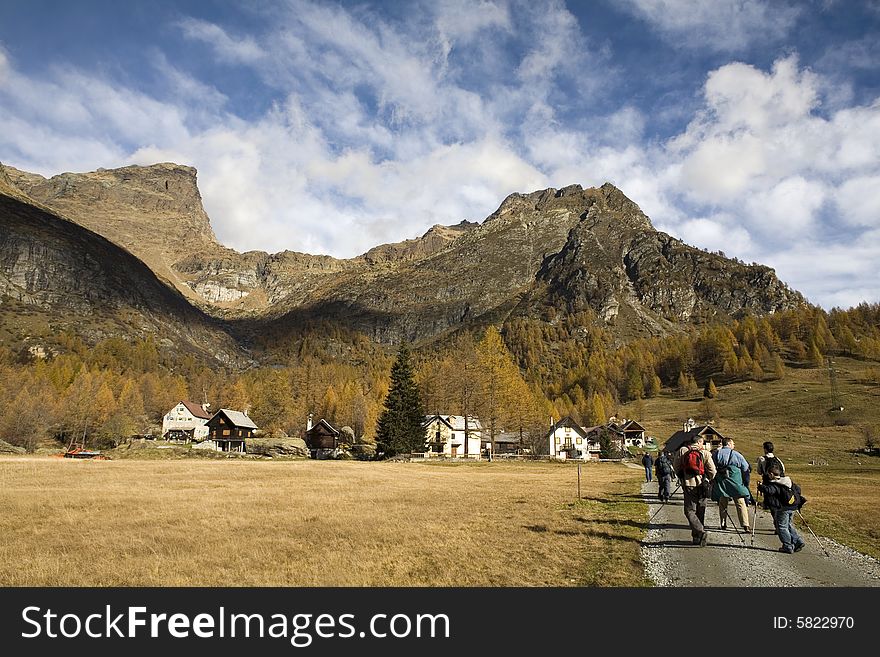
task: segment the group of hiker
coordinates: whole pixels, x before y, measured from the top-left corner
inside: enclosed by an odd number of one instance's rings
[[[684,494],[684,514],[690,526],[693,544],[705,547],[709,538],[705,524],[705,512],[708,499],[718,503],[721,529],[725,530],[730,519],[729,502],[733,501],[742,531],[752,533],[749,507],[754,505],[757,516],[757,504],[750,491],[751,467],[747,459],[735,449],[735,441],[731,438],[723,438],[719,448],[709,451],[702,436],[695,436],[672,454],[661,451],[655,462],[649,453],[645,453],[642,459],[647,481],[652,481],[652,470],[656,474],[659,499],[665,504],[671,498],[673,481],[677,480]],[[756,489],[763,497],[763,506],[772,516],[775,532],[783,543],[778,551],[790,554],[801,550],[806,545],[791,521],[805,501],[798,485],[785,475],[784,463],[774,454],[774,444],[768,441],[763,443],[764,454],[757,461],[756,472],[762,478]]]

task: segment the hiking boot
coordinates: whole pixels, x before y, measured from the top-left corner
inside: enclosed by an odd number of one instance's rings
[[[706,547],[707,543],[708,536],[708,532],[704,531],[701,535],[699,541],[700,548],[701,547]]]
[[[726,530],[726,520],[722,520],[720,524],[720,529],[722,530]]]
[[[802,550],[805,546],[805,542],[800,542],[802,543],[797,544],[793,549],[794,552],[798,552]]]
[[[788,554],[792,554],[795,550],[791,548],[784,546],[783,546],[778,549],[779,553],[780,552]]]

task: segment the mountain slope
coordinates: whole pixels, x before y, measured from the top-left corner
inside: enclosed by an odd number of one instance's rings
[[[217,321],[203,314],[178,293],[162,282],[142,261],[98,235],[49,212],[9,187],[8,182],[0,177],[0,332],[15,342],[42,335],[46,337],[66,329],[93,341],[114,335],[136,338],[154,337],[161,346],[177,353],[195,353],[210,361],[232,365],[245,363],[246,357]]]
[[[768,313],[805,304],[803,297],[779,281],[771,268],[748,265],[697,249],[655,229],[637,205],[611,184],[585,189],[578,185],[511,195],[481,224],[465,222],[452,226],[434,226],[420,238],[376,247],[356,258],[342,259],[285,251],[274,255],[256,251],[241,254],[218,244],[201,203],[194,168],[166,163],[81,174],[64,174],[48,179],[7,167],[8,184],[44,206],[101,235],[140,258],[161,279],[207,313],[219,318],[244,343],[266,335],[281,337],[304,324],[327,321],[381,343],[418,342],[434,339],[463,327],[478,327],[516,317],[541,317],[550,309],[567,313],[589,312],[598,324],[611,329],[620,340],[676,332],[689,323],[753,313]]]

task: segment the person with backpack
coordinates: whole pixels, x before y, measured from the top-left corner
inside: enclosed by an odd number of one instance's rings
[[[751,533],[749,510],[746,502],[751,496],[748,488],[744,483],[750,470],[750,465],[743,455],[734,449],[735,443],[732,438],[724,437],[720,448],[711,453],[717,469],[713,484],[711,495],[712,500],[718,502],[721,530],[726,529],[728,514],[727,508],[729,499],[733,499],[735,504],[740,523],[746,533]]]
[[[673,462],[674,470],[681,482],[684,495],[684,513],[691,530],[693,544],[703,547],[707,546],[708,534],[704,524],[706,504],[712,480],[716,473],[716,467],[709,451],[705,449],[705,441],[703,436],[698,436],[689,443],[682,446],[676,454]]]
[[[778,551],[790,554],[799,551],[804,548],[805,542],[798,533],[792,521],[794,515],[807,500],[802,497],[800,488],[790,477],[784,476],[782,468],[778,463],[772,463],[766,471],[770,482],[766,484],[759,484],[758,489],[763,493],[765,501],[770,507],[773,516],[775,529],[782,543]]]
[[[762,479],[761,484],[768,485],[771,481],[768,470],[773,464],[777,464],[781,470],[782,476],[786,475],[783,462],[774,453],[774,444],[770,441],[763,442],[764,455],[758,458],[756,470],[758,474]],[[768,504],[766,498],[763,504],[763,508],[769,512],[773,518],[773,510]],[[775,516],[774,519],[774,527],[775,525]]]
[[[655,471],[658,482],[658,495],[661,502],[666,502],[671,498],[672,484],[672,479],[674,475],[672,464],[666,452],[662,450],[655,461]]]
[[[645,469],[646,482],[651,482],[652,478],[652,472],[653,460],[649,452],[645,452],[642,458],[642,463]]]
[[[763,442],[764,455],[758,459],[756,471],[762,478],[762,483],[766,484],[770,483],[768,471],[769,467],[775,462],[779,465],[784,477],[785,470],[783,462],[774,453],[774,444],[770,441]]]

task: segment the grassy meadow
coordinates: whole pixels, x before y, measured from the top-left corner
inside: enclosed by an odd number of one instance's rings
[[[585,464],[582,468],[582,500],[577,501],[577,469],[574,464],[484,462],[454,464],[287,461],[123,460],[89,462],[47,457],[8,457],[0,461],[4,513],[0,517],[0,585],[7,586],[565,586],[646,586],[638,554],[645,508],[637,496],[642,472],[616,464]]]
[[[734,438],[737,449],[754,465],[763,451],[761,445],[766,440],[772,441],[790,476],[799,483],[808,502],[801,511],[815,532],[829,536],[862,552],[880,559],[880,456],[870,456],[860,451],[865,442],[863,428],[867,427],[880,436],[880,385],[871,381],[870,370],[877,367],[876,363],[836,357],[835,366],[843,412],[830,412],[832,401],[828,369],[786,369],[786,377],[776,381],[759,383],[740,383],[717,387],[720,395],[713,401],[718,415],[714,426],[723,434]],[[661,445],[689,416],[699,423],[705,422],[705,406],[700,395],[683,399],[670,393],[627,405],[622,410],[627,417],[641,417],[649,435],[657,436]],[[769,527],[769,516],[762,514]],[[755,493],[756,478],[751,487]]]

